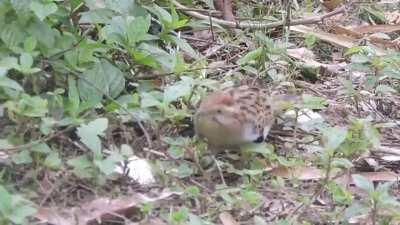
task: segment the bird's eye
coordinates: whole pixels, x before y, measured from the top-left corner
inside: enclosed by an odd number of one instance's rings
[[[222,111],[223,110],[219,109],[218,108],[217,113],[222,113]]]

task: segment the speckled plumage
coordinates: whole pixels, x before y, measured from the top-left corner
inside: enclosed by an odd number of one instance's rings
[[[195,115],[194,120],[195,130],[198,136],[206,139],[211,146],[227,148],[237,147],[244,144],[264,141],[270,129],[274,123],[277,110],[276,105],[268,90],[246,86],[240,86],[238,87],[230,87],[214,92],[203,98]]]

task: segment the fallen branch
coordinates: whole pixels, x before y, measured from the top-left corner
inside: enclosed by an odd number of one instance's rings
[[[285,24],[285,21],[269,22],[268,23],[264,22],[245,21],[237,22],[228,21],[205,15],[192,11],[186,11],[187,7],[186,7],[175,0],[172,0],[172,3],[178,8],[183,9],[184,13],[199,19],[210,20],[214,23],[224,26],[232,28],[237,28],[241,29],[245,28],[260,29],[272,28],[279,27],[285,25],[291,26],[296,25],[314,24],[322,21],[327,18],[331,17],[335,15],[340,14],[345,12],[345,6],[340,7],[333,11],[323,15],[316,16],[312,16],[308,18],[299,19],[290,21],[290,24]]]

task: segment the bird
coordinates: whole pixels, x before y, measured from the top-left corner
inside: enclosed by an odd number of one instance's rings
[[[237,149],[244,145],[254,143],[259,143],[264,142],[271,128],[275,122],[276,116],[289,106],[285,103],[288,98],[286,95],[279,95],[273,96],[268,89],[243,85],[241,86],[234,86],[221,89],[213,92],[201,99],[200,104],[194,116],[194,129],[197,136],[207,141],[209,145],[214,147],[218,152],[223,149]]]

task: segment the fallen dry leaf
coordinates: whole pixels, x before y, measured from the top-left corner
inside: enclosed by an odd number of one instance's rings
[[[298,48],[294,49],[287,49],[287,54],[291,57],[302,61],[307,66],[317,68],[323,68],[327,71],[333,74],[336,74],[343,70],[347,64],[343,62],[344,63],[332,64],[326,64],[318,62],[314,59],[315,57],[312,51],[306,48]]]
[[[311,34],[315,36],[319,39],[341,47],[350,48],[358,45],[358,40],[350,37],[342,36],[314,29],[315,28],[305,26],[303,25],[298,25],[296,26],[292,26],[291,25],[290,30],[300,33],[305,34]],[[386,55],[386,51],[380,48],[376,47],[375,48],[376,54],[379,56]]]
[[[231,214],[227,212],[222,212],[224,213],[219,214],[219,218],[223,225],[239,225],[239,223],[235,220]]]
[[[128,196],[115,199],[103,198],[99,198],[93,201],[86,203],[79,207],[65,208],[49,208],[43,207],[39,209],[35,217],[42,222],[47,223],[61,225],[95,225],[99,224],[98,221],[107,220],[119,217],[116,215],[122,215],[128,218],[140,211],[140,205],[144,203],[154,202],[165,199],[173,195],[181,193],[165,191],[158,196],[154,198],[138,193]]]
[[[271,175],[282,177],[292,179],[290,178],[295,178],[301,180],[318,180],[323,179],[324,175],[323,171],[317,168],[313,167],[308,167],[302,166],[292,167],[288,168],[288,167],[279,166],[279,167],[272,169],[270,172]]]
[[[394,25],[372,25],[357,27],[352,28],[351,27],[352,31],[362,34],[373,33],[379,33],[377,32],[385,33],[389,33],[396,32],[400,30],[400,24],[392,24]],[[399,22],[400,23],[400,19]]]

